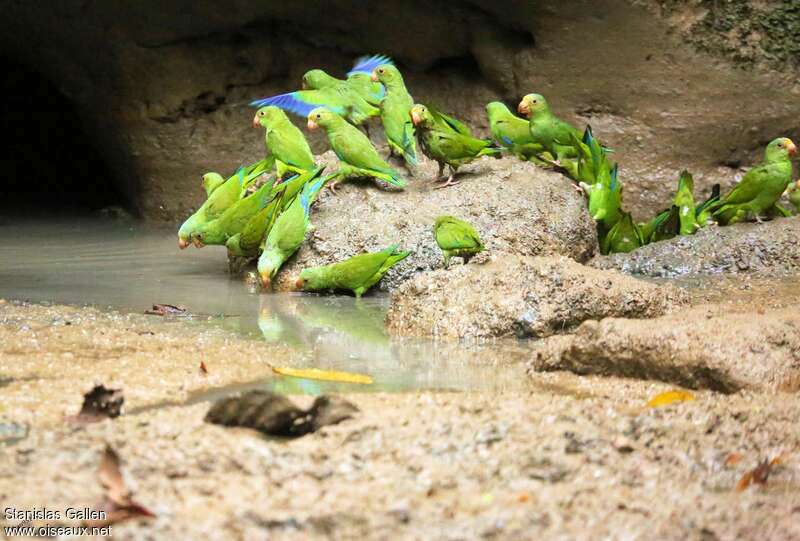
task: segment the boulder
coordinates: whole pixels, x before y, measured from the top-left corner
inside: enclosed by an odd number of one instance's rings
[[[762,313],[707,313],[705,309],[697,308],[667,315],[651,320],[641,320],[614,318],[585,322],[571,335],[551,337],[537,345],[530,366],[531,371],[567,370],[580,374],[596,374],[659,380],[694,389],[708,389],[729,393],[744,389],[774,391],[799,391],[800,385],[800,310],[796,306]]]
[[[590,264],[598,268],[617,269],[630,274],[658,277],[670,277],[697,274],[736,273],[754,273],[764,275],[779,275],[800,271],[800,217],[776,219],[765,223],[743,223],[725,227],[709,226],[690,236],[679,237],[647,245],[630,253],[596,257]]]
[[[671,286],[659,286],[641,281],[616,272],[590,268],[564,257],[520,257],[507,254],[495,254],[489,263],[464,265],[445,270],[427,272],[404,284],[394,292],[387,318],[387,328],[391,334],[461,338],[489,338],[509,336],[539,338],[571,330],[585,320],[614,316],[633,317],[655,317],[686,301],[686,294]]]
[[[459,175],[460,185],[435,190],[434,177],[437,171],[435,163],[424,161],[403,191],[383,189],[370,180],[356,180],[339,185],[336,195],[324,189],[312,210],[311,221],[315,229],[294,257],[282,269],[274,284],[276,290],[293,290],[296,277],[303,268],[333,263],[363,252],[383,249],[394,243],[414,253],[392,268],[377,287],[388,291],[421,272],[443,267],[443,256],[435,241],[432,230],[436,217],[447,213],[472,222],[489,250],[525,256],[544,255],[562,255],[580,261],[587,261],[594,253],[597,245],[596,228],[587,211],[585,202],[565,177],[512,158],[483,158],[463,168]],[[336,167],[334,155],[329,152],[322,156],[332,170]]]

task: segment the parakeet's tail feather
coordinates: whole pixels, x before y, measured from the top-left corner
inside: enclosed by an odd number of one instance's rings
[[[306,185],[303,190],[300,196],[302,205],[307,217],[310,212],[310,205],[314,202],[320,191],[329,180],[337,175],[337,173],[333,173],[319,178],[311,183],[311,181],[319,175],[325,167],[319,169]]]
[[[373,173],[375,177],[386,182],[391,185],[398,188],[404,188],[407,186],[407,182],[402,177],[399,172],[393,169],[386,169],[379,171],[374,171]]]
[[[371,74],[374,69],[379,66],[385,64],[394,65],[393,60],[389,57],[385,55],[373,55],[369,56],[363,56],[358,58],[349,72],[347,72],[347,76],[357,73],[364,73]]]

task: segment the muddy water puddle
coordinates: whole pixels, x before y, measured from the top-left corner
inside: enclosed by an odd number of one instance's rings
[[[368,374],[375,380],[372,386],[315,381],[286,377],[263,379],[200,393],[189,400],[198,401],[253,388],[267,388],[286,393],[318,394],[328,392],[404,392],[420,390],[464,391],[473,390],[502,392],[530,388],[523,368],[528,356],[528,344],[513,339],[486,344],[472,344],[389,338],[382,324],[389,305],[389,295],[377,293],[358,300],[348,296],[324,296],[295,293],[261,294],[228,274],[224,248],[212,247],[179,251],[173,231],[107,221],[75,219],[61,222],[21,221],[0,224],[0,298],[57,304],[88,305],[140,314],[157,302],[186,307],[188,317],[152,317],[153,325],[187,326],[201,332],[219,327],[244,339],[264,341],[293,351],[291,358],[271,360],[277,365],[310,367]]]

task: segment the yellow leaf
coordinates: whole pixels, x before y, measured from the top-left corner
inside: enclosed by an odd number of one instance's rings
[[[314,368],[308,369],[302,369],[279,367],[273,367],[273,371],[281,375],[300,378],[362,384],[373,384],[373,379],[369,376],[361,374],[336,371],[328,371]]]
[[[658,394],[648,401],[647,405],[654,408],[669,405],[678,402],[690,401],[695,399],[693,395],[687,391],[677,390],[673,390]]]

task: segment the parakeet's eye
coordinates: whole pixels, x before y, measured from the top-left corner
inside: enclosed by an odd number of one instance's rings
[[[321,114],[317,113],[319,114],[316,114],[316,118],[319,119],[321,119]]]
[[[380,69],[377,71],[381,74],[383,74],[384,73],[384,69]]]

